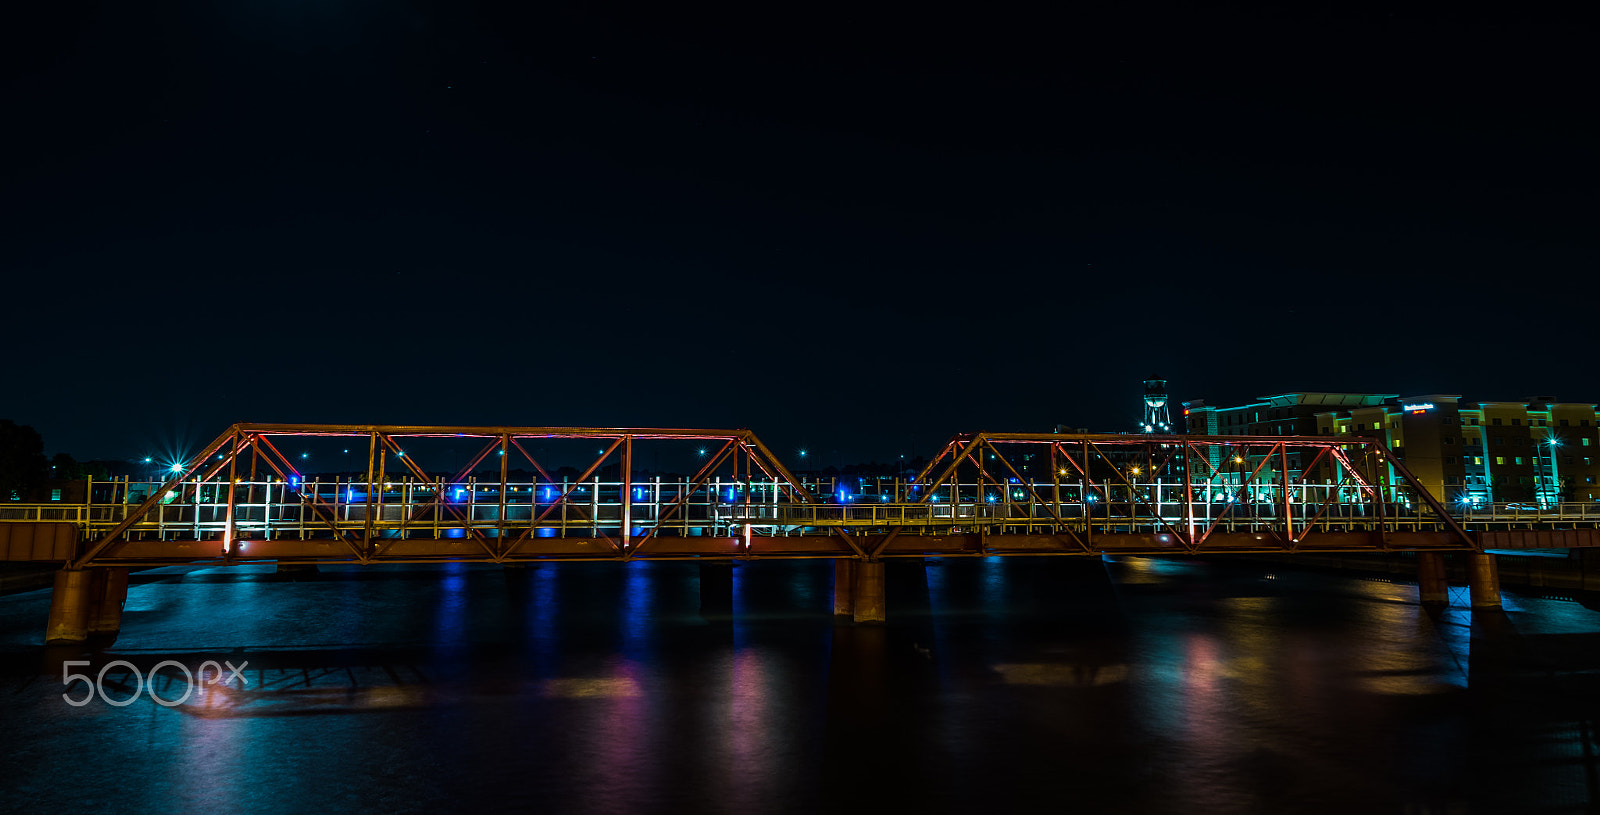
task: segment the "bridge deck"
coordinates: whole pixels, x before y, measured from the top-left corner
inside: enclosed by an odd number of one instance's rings
[[[970,434],[954,437],[919,474],[900,478],[798,478],[748,430],[235,425],[161,483],[116,482],[100,497],[91,486],[85,503],[0,507],[0,559],[66,562],[70,566],[173,562],[201,559],[319,561],[611,559],[706,557],[909,557],[927,554],[960,555],[1448,550],[1581,547],[1599,545],[1600,504],[1451,506],[1439,502],[1381,443],[1360,438],[1085,436],[1045,434]],[[286,436],[332,438],[344,445],[367,443],[366,475],[309,476],[276,446]],[[637,444],[691,444],[694,475],[663,478],[636,473]],[[533,454],[564,440],[597,452],[592,464],[558,479]],[[418,462],[429,442],[470,443],[466,465],[443,474]],[[535,477],[514,478],[513,457]]]

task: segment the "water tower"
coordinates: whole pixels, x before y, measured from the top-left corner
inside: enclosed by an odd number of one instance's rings
[[[1144,402],[1143,419],[1140,430],[1145,433],[1171,433],[1171,428],[1165,380],[1153,375],[1144,382]]]

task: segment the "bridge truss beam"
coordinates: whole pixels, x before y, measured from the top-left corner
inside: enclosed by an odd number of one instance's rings
[[[711,491],[727,486],[738,501],[750,504],[762,490],[773,503],[806,504],[816,499],[750,430],[541,427],[449,427],[423,426],[237,424],[211,442],[121,520],[67,562],[67,569],[121,562],[184,561],[210,556],[233,562],[272,559],[272,550],[318,551],[313,561],[390,562],[418,557],[498,562],[545,557],[550,546],[538,533],[558,529],[564,534],[573,520],[589,525],[594,537],[558,546],[568,554],[575,544],[586,554],[626,560],[659,543],[662,530],[690,506],[718,503]],[[341,506],[337,481],[331,495],[307,478],[280,449],[281,440],[295,437],[357,438],[367,441],[366,476],[359,484],[363,500],[353,501],[356,485],[345,481],[346,497]],[[649,526],[640,526],[632,513],[639,504],[634,483],[637,444],[691,442],[716,450],[664,500],[657,480]],[[528,449],[533,441],[580,440],[603,445],[576,479],[557,479]],[[483,445],[465,467],[430,471],[406,445],[416,439],[481,440]],[[271,529],[273,512],[285,505],[295,505],[302,520],[308,515],[326,528],[326,538],[301,540],[250,539],[251,528]],[[477,515],[483,505],[461,506],[450,498],[491,454],[498,458],[499,479],[487,484],[472,483],[473,492],[486,488],[498,497],[489,523]],[[192,498],[192,540],[174,540],[162,533],[148,534],[149,517],[174,502],[186,510]],[[513,459],[538,474],[519,502],[508,477]],[[685,519],[679,530],[687,535],[729,525],[726,518]],[[614,468],[619,480],[606,483],[616,494],[616,501],[601,503],[599,471]],[[209,489],[210,520],[202,522],[198,492]],[[241,505],[260,510],[259,523],[240,514]],[[249,479],[239,478],[241,460],[248,455]],[[260,505],[253,501],[258,487],[266,493]],[[442,529],[460,537],[438,537]],[[754,536],[746,523],[745,538]]]
[[[1482,551],[1481,533],[1469,534],[1381,442],[1352,438],[978,433],[956,435],[915,478],[801,480],[749,430],[541,427],[238,424],[205,446],[135,507],[86,508],[83,538],[58,557],[70,568],[196,561],[318,563],[805,557],[872,559],[929,555],[1065,555],[1333,551]],[[296,439],[341,439],[366,457],[333,477],[302,472],[286,449]],[[586,445],[578,468],[553,472],[542,445]],[[662,448],[693,464],[687,474],[666,477],[639,463],[659,462]],[[453,445],[451,466],[428,454],[430,439]]]

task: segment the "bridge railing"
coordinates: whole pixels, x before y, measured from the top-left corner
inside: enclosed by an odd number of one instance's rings
[[[732,534],[733,527],[755,526],[765,534],[829,534],[835,528],[1046,532],[1058,528],[1132,532],[1169,531],[1193,523],[1229,531],[1281,529],[1286,514],[1300,526],[1332,531],[1438,528],[1443,521],[1428,507],[1398,501],[1381,509],[1368,502],[1344,501],[1337,485],[1292,485],[1286,502],[1278,485],[1261,485],[1241,493],[1243,501],[1212,486],[1158,481],[1101,493],[1078,482],[947,483],[921,501],[917,485],[898,479],[807,479],[801,482],[810,493],[830,499],[818,502],[793,501],[786,482],[715,480],[697,491],[692,481],[643,478],[626,482],[612,480],[501,482],[395,479],[380,486],[352,480],[240,481],[235,486],[231,508],[234,527],[242,537],[311,539],[334,531],[371,532],[378,536],[442,536],[470,528],[494,537],[536,527],[559,535],[594,534],[619,528],[626,508],[631,527],[665,535]],[[153,507],[126,530],[133,539],[194,540],[221,536],[228,524],[230,505],[225,483],[194,480],[170,494],[188,497]],[[1600,524],[1600,503],[1567,503],[1540,508],[1532,504],[1504,503],[1463,508],[1456,520],[1472,528],[1493,529],[1545,524]],[[126,519],[132,504],[0,504],[0,521],[59,521],[79,524],[84,537],[94,537]]]
[[[87,526],[104,525],[109,526],[122,520],[133,507],[126,504],[75,504],[59,503],[25,504],[15,503],[11,504],[0,504],[0,522],[69,522]]]
[[[185,461],[170,466],[174,479],[144,486],[123,482],[109,492],[123,501],[20,510],[21,517],[75,522],[92,541],[70,560],[75,568],[147,541],[223,540],[296,539],[336,545],[361,559],[416,546],[374,546],[374,539],[515,539],[479,547],[487,554],[515,552],[527,537],[621,538],[620,553],[630,537],[798,536],[861,532],[1006,535],[1083,531],[1088,534],[1155,533],[1196,552],[1214,531],[1250,531],[1294,547],[1318,531],[1443,531],[1454,545],[1472,547],[1462,522],[1480,527],[1591,522],[1600,512],[1589,507],[1454,507],[1440,503],[1381,442],[1363,438],[1026,434],[964,434],[953,437],[922,471],[896,478],[796,476],[749,430],[508,427],[333,426],[236,424]],[[317,476],[299,469],[329,459],[351,475]],[[664,463],[679,475],[642,475],[645,461]],[[588,460],[584,467],[550,469],[548,463]]]

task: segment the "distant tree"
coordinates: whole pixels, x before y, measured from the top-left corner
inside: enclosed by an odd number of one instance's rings
[[[105,480],[126,475],[136,475],[142,470],[142,466],[131,462],[110,460],[90,460],[78,463],[79,477],[93,476],[97,480]]]
[[[82,477],[82,467],[71,455],[64,453],[57,453],[50,459],[50,478],[57,479],[75,480]]]
[[[13,491],[25,496],[48,476],[48,462],[43,453],[43,441],[35,429],[26,425],[19,425],[8,419],[0,419],[0,500],[9,500]]]

